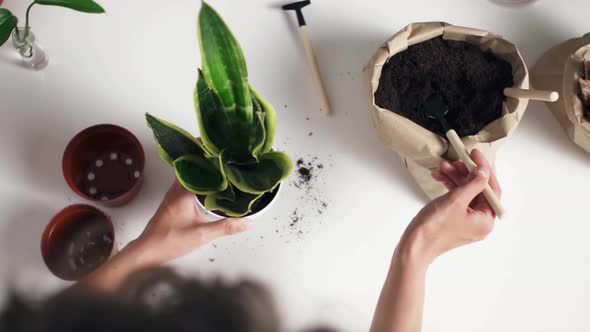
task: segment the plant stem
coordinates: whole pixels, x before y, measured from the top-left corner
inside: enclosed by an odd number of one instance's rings
[[[29,20],[30,12],[31,8],[35,5],[36,2],[34,0],[28,7],[26,12],[25,31],[24,38],[23,38],[25,41],[28,36],[30,28],[29,25]]]

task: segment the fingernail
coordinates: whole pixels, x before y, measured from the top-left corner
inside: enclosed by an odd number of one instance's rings
[[[484,168],[479,167],[477,168],[476,168],[475,172],[479,175],[483,177],[489,177],[489,171],[488,169],[484,167]]]
[[[242,218],[234,218],[233,220],[232,218],[232,223],[235,223],[239,229],[240,233],[242,231],[245,231],[252,228],[254,225],[255,224],[248,219]]]

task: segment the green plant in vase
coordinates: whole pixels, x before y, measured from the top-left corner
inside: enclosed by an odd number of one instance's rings
[[[174,168],[179,182],[188,190],[198,195],[204,195],[204,207],[210,211],[220,211],[229,216],[239,217],[251,214],[254,205],[263,195],[276,189],[292,170],[294,164],[285,153],[273,150],[276,122],[275,110],[248,82],[247,68],[243,53],[237,41],[223,20],[213,8],[203,2],[199,13],[198,34],[202,59],[202,68],[199,72],[194,95],[194,101],[201,140],[196,139],[184,130],[159,118],[146,114],[147,124],[152,130],[161,157]]]
[[[26,13],[25,23],[24,27],[18,28],[18,18],[11,13],[8,9],[0,8],[0,47],[12,36],[13,40],[13,44],[19,51],[26,63],[35,68],[39,69],[48,62],[45,52],[35,43],[35,35],[31,32],[30,21],[30,14],[31,10],[35,5],[56,6],[70,9],[86,13],[105,13],[104,9],[98,4],[91,0],[34,0],[28,7]]]

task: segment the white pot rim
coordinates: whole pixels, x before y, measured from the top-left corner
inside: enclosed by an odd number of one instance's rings
[[[210,221],[215,221],[223,219],[228,218],[228,217],[217,214],[206,209],[203,203],[198,199],[197,195],[195,195],[195,199],[198,205],[199,211],[203,217]],[[282,191],[283,183],[280,183],[277,188],[277,192],[271,201],[263,208],[259,211],[255,213],[248,215],[242,218],[254,219],[258,218],[265,214],[275,202],[279,196]]]

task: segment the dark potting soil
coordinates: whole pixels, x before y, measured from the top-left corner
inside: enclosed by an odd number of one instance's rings
[[[583,65],[581,77],[579,81],[580,89],[580,97],[582,101],[584,108],[584,116],[586,120],[590,120],[590,61],[585,61]]]
[[[444,40],[440,36],[411,46],[406,50],[395,55],[388,60],[383,67],[378,89],[375,93],[375,101],[378,106],[395,112],[413,121],[423,127],[444,137],[445,135],[439,121],[428,117],[426,113],[427,100],[434,95],[441,95],[447,104],[449,109],[446,118],[450,125],[461,137],[475,134],[502,115],[504,97],[503,92],[504,88],[513,86],[512,68],[510,64],[489,52],[484,52],[477,46],[465,42]]]
[[[305,186],[309,186],[311,179],[312,181],[313,173],[312,175],[313,167],[310,165],[305,163],[305,162],[301,157],[297,162],[297,167],[298,185],[301,187]]]
[[[310,156],[307,158],[299,158],[296,162],[296,178],[294,184],[295,187],[301,191],[300,196],[297,197],[297,201],[305,202],[306,209],[295,208],[291,213],[289,217],[290,221],[288,225],[292,228],[297,228],[299,224],[305,220],[307,214],[311,213],[315,217],[324,214],[329,204],[323,199],[321,191],[316,189],[316,184],[319,176],[324,167],[324,165],[318,161],[318,158],[314,156]],[[300,230],[296,234],[300,235],[304,233]]]
[[[255,202],[252,207],[252,214],[256,213],[260,211],[270,204],[275,197],[279,189],[279,187],[276,188],[276,189],[270,192],[265,193],[262,197]]]

